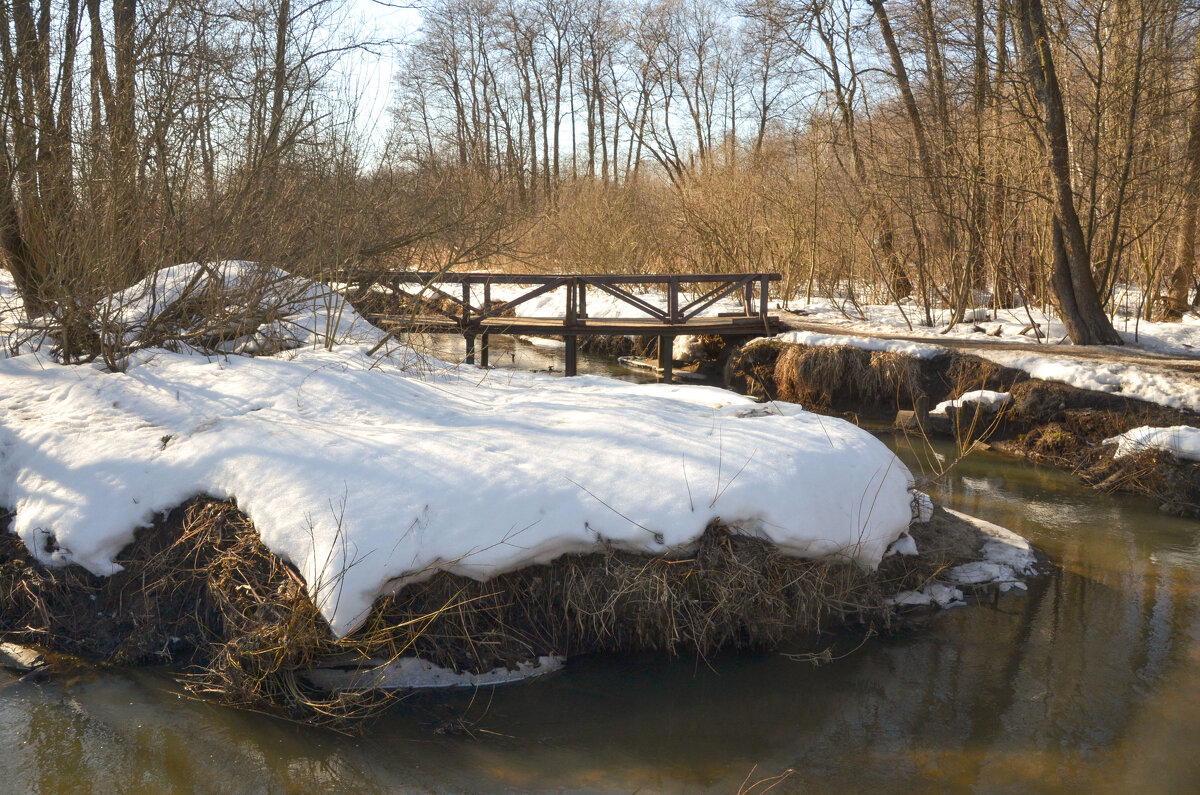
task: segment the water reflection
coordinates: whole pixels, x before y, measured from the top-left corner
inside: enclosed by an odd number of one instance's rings
[[[780,655],[730,654],[705,663],[648,656],[579,659],[546,680],[474,694],[423,694],[400,705],[363,738],[346,738],[190,701],[162,676],[145,672],[105,674],[40,687],[8,681],[0,691],[0,777],[14,789],[50,792],[141,788],[150,791],[279,789],[289,791],[735,791],[744,781],[795,770],[779,791],[1042,791],[1069,790],[1171,792],[1194,789],[1200,777],[1194,742],[1200,728],[1200,556],[1196,523],[1164,517],[1149,502],[1085,492],[1067,476],[985,455],[962,461],[937,487],[939,500],[1026,533],[1063,565],[1026,594],[930,617],[923,625],[889,638],[873,638],[835,664],[816,668]],[[850,653],[862,640],[844,637],[835,648]],[[448,725],[465,729],[456,735],[435,733]]]

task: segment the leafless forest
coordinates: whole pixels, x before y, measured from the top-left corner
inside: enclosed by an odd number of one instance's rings
[[[1147,318],[1180,317],[1192,296],[1200,173],[1200,10],[1181,0],[754,0],[734,4],[703,0],[429,0],[420,7],[421,29],[401,42],[383,41],[337,0],[5,0],[1,3],[0,246],[30,312],[55,317],[65,330],[87,324],[100,298],[163,264],[246,257],[311,275],[397,267],[470,267],[572,272],[782,272],[791,301],[836,294],[866,304],[915,299],[912,322],[932,322],[932,309],[1027,303],[1057,307],[1076,343],[1119,342],[1107,316],[1121,299]],[[344,64],[393,46],[402,52],[387,129],[364,131]]]

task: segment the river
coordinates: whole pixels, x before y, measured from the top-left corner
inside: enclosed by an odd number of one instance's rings
[[[1058,564],[1053,573],[1031,584],[1030,592],[928,616],[911,629],[886,637],[832,639],[833,661],[816,667],[801,655],[730,653],[706,661],[646,655],[580,658],[541,680],[476,692],[425,693],[408,698],[384,715],[364,737],[348,737],[190,700],[162,671],[93,671],[35,686],[0,673],[0,777],[6,791],[317,791],[457,792],[464,791],[731,792],[785,774],[776,791],[1182,792],[1200,789],[1200,524],[1161,515],[1148,500],[1091,492],[1068,475],[977,452],[955,465],[932,489],[937,501],[1025,534]],[[886,437],[915,468],[919,460],[903,439]],[[937,453],[950,460],[951,446],[939,444]]]

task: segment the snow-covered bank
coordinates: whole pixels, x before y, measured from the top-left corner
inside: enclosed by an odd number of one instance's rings
[[[957,398],[940,402],[931,410],[929,414],[940,415],[947,415],[951,410],[974,405],[988,409],[997,409],[1012,403],[1012,397],[1010,393],[991,390],[973,390],[964,393]]]
[[[1050,381],[1057,381],[1082,389],[1121,394],[1171,408],[1200,412],[1200,380],[1195,375],[1162,368],[1144,367],[1134,363],[1097,361],[1062,355],[1042,355],[1017,351],[996,351],[985,349],[972,349],[973,353],[1002,365],[1025,371],[1033,378]]]
[[[320,611],[339,635],[354,628],[380,593],[444,570],[478,579],[604,545],[649,554],[687,550],[713,521],[772,542],[790,556],[842,556],[871,568],[912,520],[911,474],[885,446],[848,423],[706,387],[633,385],[590,376],[566,380],[516,372],[497,379],[472,368],[445,367],[423,378],[405,370],[401,361],[366,355],[374,336],[348,307],[330,309],[319,290],[301,296],[291,315],[267,322],[306,330],[307,347],[270,357],[207,357],[178,344],[179,352],[144,347],[128,358],[125,373],[111,373],[96,365],[64,366],[34,352],[0,361],[0,504],[16,509],[15,529],[38,560],[53,565],[76,563],[101,576],[114,572],[114,556],[157,515],[198,494],[236,498],[269,549],[299,568]],[[149,328],[195,271],[162,271],[124,303],[134,331]],[[326,327],[349,341],[327,350],[313,345]]]
[[[958,556],[968,558],[941,572],[938,581],[929,582],[916,589],[903,591],[889,598],[890,603],[899,607],[914,607],[935,606],[943,609],[967,605],[967,593],[991,592],[992,588],[1001,593],[1027,589],[1026,580],[1038,574],[1038,555],[1028,541],[1013,532],[985,520],[942,507],[934,520],[948,544],[951,536],[958,535],[971,551],[968,555],[960,551]]]
[[[136,527],[197,493],[236,498],[270,549],[298,567],[335,632],[351,630],[382,589],[443,569],[478,578],[606,543],[646,553],[685,548],[717,517],[799,556],[845,555],[872,566],[911,519],[909,471],[880,443],[850,424],[787,407],[771,408],[715,388],[631,385],[599,378],[558,379],[515,373],[500,384],[468,369],[422,380],[351,346],[282,358],[209,358],[155,351],[125,373],[106,373],[95,367],[56,365],[30,355],[0,361],[0,503],[16,508],[16,530],[39,559],[54,564],[77,563],[105,575]]]
[[[1158,450],[1168,452],[1184,460],[1200,462],[1200,428],[1188,426],[1156,427],[1142,426],[1104,440],[1104,444],[1113,444],[1118,445],[1113,457],[1119,458],[1151,450]]]
[[[841,326],[851,331],[898,336],[928,338],[932,342],[949,339],[968,340],[989,336],[1036,350],[1040,342],[1068,342],[1066,330],[1060,319],[1033,306],[997,310],[981,307],[967,309],[967,320],[947,329],[950,313],[948,309],[934,310],[933,325],[924,325],[924,311],[909,299],[903,305],[903,311],[893,304],[873,304],[855,305],[849,301],[815,297],[810,301],[792,301],[791,308],[814,322]],[[1141,296],[1133,291],[1119,291],[1123,299],[1111,321],[1127,346],[1169,355],[1188,356],[1200,353],[1200,317],[1190,315],[1178,322],[1155,322],[1137,318]]]
[[[1029,350],[1000,350],[983,345],[964,351],[1004,366],[1024,371],[1032,378],[1060,382],[1082,389],[1121,394],[1169,407],[1200,412],[1200,379],[1193,375],[1126,362],[1113,362],[1079,358],[1059,353],[1052,354],[1038,353],[1035,346]],[[822,347],[846,346],[868,351],[885,351],[905,354],[927,360],[952,351],[944,346],[883,338],[848,335],[835,335],[804,331],[790,331],[769,338],[780,342]],[[1197,333],[1197,347],[1200,348],[1200,333]]]
[[[863,350],[900,353],[923,359],[929,359],[946,352],[947,349],[941,346],[875,337],[868,337],[849,335],[831,335],[805,331],[789,331],[776,335],[773,339],[779,342],[821,347],[850,346]]]

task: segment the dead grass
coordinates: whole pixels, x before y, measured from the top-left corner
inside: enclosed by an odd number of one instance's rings
[[[770,543],[711,525],[689,557],[649,556],[609,549],[585,555],[570,555],[479,582],[442,573],[378,601],[366,624],[346,638],[334,639],[309,599],[299,575],[262,546],[254,527],[232,502],[198,497],[140,533],[119,559],[125,570],[109,578],[96,578],[78,567],[50,570],[35,563],[18,537],[0,530],[0,636],[109,663],[176,665],[186,686],[198,696],[242,708],[271,712],[311,723],[351,729],[390,701],[384,693],[318,692],[305,681],[303,672],[326,661],[388,659],[412,654],[452,669],[481,672],[545,655],[638,650],[705,656],[728,647],[770,648],[785,641],[844,627],[890,628],[896,616],[885,597],[897,591],[919,586],[946,564],[935,556],[890,561],[874,574],[844,560],[805,561],[783,555]]]
[[[900,406],[911,406],[919,394],[920,370],[915,357],[892,352],[873,352],[847,346],[812,346],[788,345],[776,360],[774,379],[778,392],[778,398],[816,409],[895,409]]]
[[[776,399],[778,395],[775,373],[777,362],[782,353],[790,346],[773,340],[765,340],[741,347],[730,356],[724,375],[727,386],[735,391],[761,399]]]

